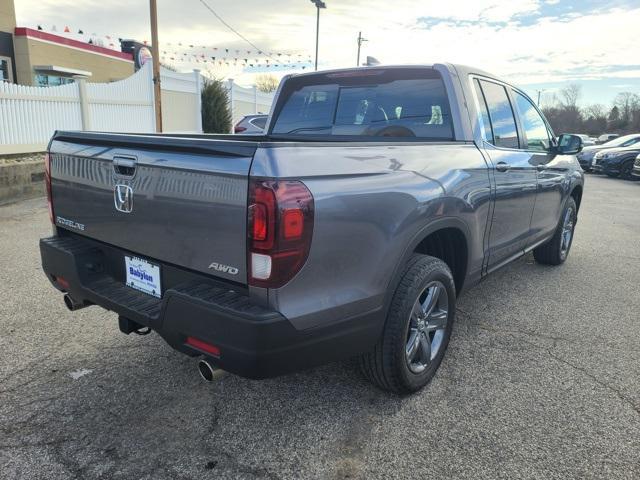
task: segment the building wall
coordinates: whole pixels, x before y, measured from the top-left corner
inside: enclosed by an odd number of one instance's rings
[[[35,72],[33,67],[37,65],[51,65],[91,72],[90,81],[98,83],[110,82],[128,77],[134,73],[134,65],[132,60],[127,60],[89,51],[85,51],[67,46],[50,43],[25,36],[14,36],[14,42],[17,82],[24,85],[33,85]]]
[[[12,81],[15,81],[15,61],[13,45],[13,33],[16,26],[15,10],[13,0],[0,0],[0,57],[7,62],[12,73],[10,77]]]
[[[16,20],[14,4],[14,0],[0,0],[0,32],[13,33],[16,26]]]

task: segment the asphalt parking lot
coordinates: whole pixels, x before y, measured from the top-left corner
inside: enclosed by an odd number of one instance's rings
[[[434,381],[421,393],[403,399],[383,393],[366,383],[350,361],[266,381],[251,381],[225,374],[213,384],[202,383],[193,360],[171,350],[157,335],[126,336],[118,332],[115,314],[93,307],[71,314],[40,271],[37,241],[50,232],[44,199],[31,200],[0,208],[0,477],[27,479],[88,478],[130,479],[271,478],[558,478],[640,478],[640,184],[589,175],[572,251],[567,264],[558,268],[538,266],[530,255],[494,274],[460,300],[457,322],[449,351]]]

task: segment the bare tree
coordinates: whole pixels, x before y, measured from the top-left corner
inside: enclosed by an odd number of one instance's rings
[[[577,105],[581,95],[581,86],[577,84],[571,84],[561,90],[561,103],[563,107],[568,108],[577,109]]]
[[[607,110],[605,106],[601,104],[593,104],[586,107],[582,110],[583,118],[582,125],[584,132],[590,135],[600,135],[607,127]]]
[[[593,104],[584,108],[583,113],[586,118],[590,118],[597,119],[602,118],[607,119],[607,110],[605,106],[601,104]]]
[[[257,88],[262,92],[269,93],[274,92],[277,88],[279,84],[279,80],[275,76],[268,74],[264,74],[256,77],[255,83]]]
[[[558,95],[554,95],[553,102],[544,106],[542,110],[556,133],[564,133],[568,132],[581,133],[597,136],[603,133],[616,133],[621,135],[640,132],[640,94],[628,92],[619,93],[615,98],[610,108],[600,104],[593,104],[582,108],[578,107],[581,91],[580,86],[573,84],[561,90]]]
[[[615,97],[614,104],[618,109],[620,114],[620,121],[626,125],[632,120],[634,111],[640,110],[640,96],[634,93],[628,92],[621,92]]]

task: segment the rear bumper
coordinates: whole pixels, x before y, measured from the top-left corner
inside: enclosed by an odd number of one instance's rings
[[[206,276],[161,263],[163,281],[165,285],[162,300],[124,286],[124,256],[128,252],[78,236],[42,238],[40,246],[43,269],[54,286],[62,290],[54,278],[62,276],[68,285],[66,289],[75,300],[99,305],[139,324],[151,328],[161,335],[170,346],[190,356],[206,356],[217,366],[232,373],[249,378],[265,378],[295,371],[348,357],[369,350],[377,339],[381,331],[380,312],[370,313],[326,327],[310,330],[299,331],[280,313],[251,303],[244,287],[216,282]],[[186,344],[187,337],[194,337],[219,348],[221,355],[214,357]]]

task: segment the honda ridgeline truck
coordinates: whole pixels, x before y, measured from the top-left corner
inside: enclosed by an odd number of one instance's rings
[[[249,378],[265,378],[349,357],[359,357],[364,375],[381,388],[400,393],[416,392],[434,376],[450,340],[459,295],[491,272],[531,251],[540,264],[562,264],[569,254],[583,191],[584,177],[575,156],[581,150],[581,138],[570,135],[555,136],[539,109],[523,91],[478,69],[449,65],[373,67],[318,72],[284,77],[262,136],[56,132],[48,147],[46,181],[53,235],[40,241],[43,269],[71,311],[95,304],[117,313],[123,333],[155,331],[180,352],[200,358],[199,369],[209,380],[215,367]]]

